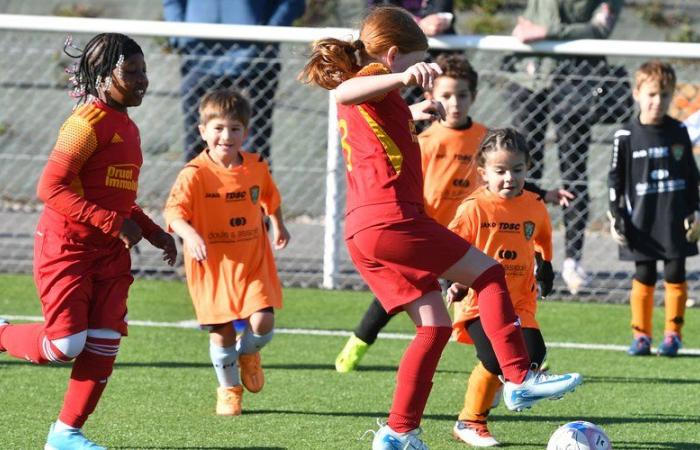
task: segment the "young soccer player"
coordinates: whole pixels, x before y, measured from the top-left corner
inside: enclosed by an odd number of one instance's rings
[[[681,329],[683,325],[687,293],[685,258],[698,254],[697,241],[700,234],[700,219],[698,200],[698,169],[693,156],[691,142],[685,126],[666,114],[672,98],[676,81],[675,72],[669,64],[658,61],[650,61],[641,65],[635,75],[634,97],[639,107],[639,114],[615,134],[609,177],[611,233],[620,247],[620,259],[635,261],[635,270],[630,297],[632,317],[633,341],[628,351],[631,356],[649,355],[651,351],[654,293],[657,277],[656,260],[664,260],[665,299],[665,329],[663,342],[658,346],[658,354],[664,356],[676,356],[681,346]]]
[[[442,276],[472,287],[479,295],[484,329],[492,342],[505,377],[506,405],[512,409],[523,409],[544,398],[561,396],[581,382],[578,374],[545,379],[530,369],[530,362],[517,318],[507,291],[503,267],[427,216],[424,211],[420,154],[412,120],[429,119],[442,110],[438,102],[427,100],[409,108],[399,95],[399,88],[410,85],[431,89],[440,69],[437,65],[422,62],[427,48],[427,39],[410,15],[397,7],[380,7],[370,11],[362,23],[359,39],[351,42],[330,38],[315,42],[311,58],[301,75],[302,80],[336,91],[341,138],[346,160],[348,190],[345,223],[345,239],[353,263],[388,313],[405,310],[416,325],[416,335],[400,362],[394,399],[387,424],[380,428],[373,440],[373,450],[414,448],[427,449],[420,437],[420,423],[432,384],[432,378],[444,347],[451,336],[451,320],[443,301],[437,279]]]
[[[98,403],[111,374],[122,336],[127,334],[127,295],[132,281],[129,249],[144,237],[153,245],[163,250],[163,258],[172,266],[176,256],[176,247],[172,237],[147,217],[135,203],[142,157],[138,129],[127,113],[127,108],[140,105],[149,85],[143,53],[137,42],[122,34],[106,33],[93,37],[78,56],[67,53],[80,60],[73,74],[78,105],[63,125],[38,184],[37,195],[45,204],[35,233],[34,276],[45,322],[36,324],[6,325],[0,327],[0,350],[37,364],[74,362],[63,405],[57,421],[51,425],[45,446],[46,450],[83,449],[104,449],[83,436],[81,428]]]
[[[249,392],[256,393],[264,387],[264,377],[259,352],[273,337],[274,309],[282,307],[282,294],[271,246],[266,231],[263,212],[270,217],[275,248],[280,249],[286,246],[290,238],[282,220],[281,199],[266,162],[259,155],[243,151],[242,146],[248,133],[251,110],[248,100],[235,90],[217,89],[204,94],[199,107],[200,122],[199,131],[208,147],[184,167],[176,180],[166,204],[164,213],[168,227],[183,239],[185,266],[188,286],[198,322],[210,332],[210,355],[218,381],[216,415],[240,416],[243,390],[241,382]],[[247,319],[249,324],[237,342],[233,321]]]
[[[461,204],[449,227],[453,231],[502,264],[505,270],[508,289],[521,325],[532,366],[539,367],[544,359],[546,348],[535,317],[537,306],[537,282],[540,282],[540,293],[544,298],[551,290],[554,277],[551,264],[552,252],[552,237],[551,222],[542,198],[534,193],[523,190],[530,159],[526,140],[513,128],[490,130],[480,146],[476,159],[478,172],[485,184]],[[479,300],[472,290],[465,300],[455,304],[454,333],[459,343],[474,343],[479,362],[472,371],[465,396],[464,406],[452,431],[456,438],[476,447],[487,447],[499,445],[487,428],[487,418],[495,397],[502,384],[498,377],[502,373],[491,343],[484,332],[479,313]],[[467,287],[454,283],[448,291],[448,302],[460,301],[467,292]]]
[[[435,80],[433,88],[425,92],[426,98],[440,102],[446,111],[446,119],[433,122],[431,126],[419,135],[423,178],[424,182],[423,192],[426,214],[445,226],[450,223],[460,203],[482,183],[474,167],[474,157],[487,130],[485,126],[472,120],[469,114],[471,107],[477,96],[478,74],[462,54],[439,55],[436,61],[442,72]],[[338,372],[345,373],[355,369],[368,349],[376,341],[378,334],[393,316],[385,312],[376,296],[336,359],[335,366]],[[525,188],[538,194],[548,201],[566,206],[573,195],[564,190],[545,191],[528,182]]]

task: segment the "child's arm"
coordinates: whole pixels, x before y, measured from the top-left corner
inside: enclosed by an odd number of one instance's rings
[[[207,257],[206,244],[197,231],[185,220],[181,218],[171,220],[170,227],[179,237],[183,239],[183,244],[197,261],[204,261]]]
[[[549,215],[545,206],[541,204],[541,219],[536,227],[536,234],[533,239],[536,249],[535,257],[536,263],[536,272],[535,276],[540,288],[540,297],[545,298],[551,293],[553,286],[554,274],[551,262],[553,256],[552,227]]]
[[[569,207],[569,201],[574,199],[575,195],[567,190],[563,189],[557,189],[545,190],[541,188],[534,182],[526,182],[524,188],[524,189],[535,193],[541,197],[546,203],[555,204],[565,207]]]
[[[421,62],[411,66],[403,72],[377,75],[361,76],[356,76],[345,81],[336,88],[335,95],[337,102],[344,105],[360,104],[401,87],[414,85],[423,87],[425,89],[432,89],[434,79],[441,74],[441,70],[437,64]]]
[[[270,221],[272,226],[273,234],[273,243],[276,249],[282,249],[286,247],[290,239],[290,235],[283,222],[281,207],[278,207],[276,211],[270,216]]]
[[[629,218],[624,204],[625,186],[627,174],[626,173],[626,164],[628,140],[630,133],[628,130],[620,130],[615,133],[611,163],[608,176],[609,198],[609,209],[607,214],[610,220],[610,231],[614,241],[619,245],[623,246],[627,244],[626,232],[629,226]]]
[[[162,229],[159,225],[152,221],[138,205],[134,204],[131,211],[131,219],[138,224],[141,229],[145,238],[155,247],[163,250],[163,260],[167,262],[170,266],[174,265],[177,255],[177,249],[173,237]]]

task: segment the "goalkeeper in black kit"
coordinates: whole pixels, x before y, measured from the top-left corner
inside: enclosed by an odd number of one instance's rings
[[[651,61],[643,64],[635,73],[634,95],[640,113],[615,134],[613,150],[608,178],[610,202],[608,215],[611,221],[611,234],[620,247],[620,259],[636,262],[630,299],[632,317],[633,341],[627,353],[633,356],[651,355],[652,317],[658,260],[664,261],[665,312],[664,337],[656,352],[663,356],[676,356],[681,346],[687,294],[685,259],[698,254],[697,240],[700,236],[700,220],[698,188],[698,168],[692,153],[692,147],[688,133],[684,125],[666,114],[672,98],[676,81],[675,73],[671,65],[657,61]]]

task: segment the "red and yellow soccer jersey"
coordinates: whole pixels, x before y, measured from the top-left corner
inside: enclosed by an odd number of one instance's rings
[[[265,230],[262,207],[269,216],[280,207],[281,200],[279,192],[270,174],[267,163],[256,154],[242,152],[242,165],[232,168],[225,168],[214,163],[205,150],[194,159],[180,172],[167,200],[164,213],[168,227],[176,219],[184,219],[197,231],[206,244],[207,259],[201,262],[196,261],[186,249],[184,253],[188,286],[199,324],[220,324],[247,317],[254,312],[266,307],[282,308],[281,285],[278,276],[270,243]]]
[[[357,105],[338,105],[338,114],[341,143],[345,157],[347,178],[347,190],[345,236],[351,236],[364,228],[402,218],[398,208],[384,210],[382,214],[376,214],[378,208],[366,208],[384,204],[406,202],[423,205],[422,188],[423,184],[418,140],[410,110],[396,89],[376,98]],[[366,67],[359,72],[358,76],[389,73],[388,68],[376,63]]]
[[[138,128],[127,114],[113,109],[99,100],[95,100],[76,109],[63,125],[40,180],[37,190],[38,196],[47,203],[41,218],[43,224],[55,228],[61,228],[85,241],[105,239],[105,234],[114,237],[118,234],[124,218],[130,217],[140,225],[145,236],[160,228],[147,217],[135,203],[140,169],[143,162]]]
[[[436,122],[419,135],[424,183],[423,194],[425,203],[426,213],[443,226],[447,226],[453,218],[460,203],[481,184],[475,165],[474,159],[481,141],[487,132],[487,128],[480,124],[472,121],[466,129],[451,129]]]
[[[552,233],[551,224],[547,210],[541,198],[532,192],[524,191],[520,196],[510,199],[503,199],[482,186],[460,205],[454,219],[449,225],[450,229],[502,264],[505,270],[508,289],[516,312],[524,328],[539,328],[535,316],[537,305],[537,289],[534,275],[535,265],[535,252],[540,252],[545,260],[552,261]],[[462,302],[455,303],[454,331],[458,342],[471,343],[470,338],[464,327],[464,323],[478,316],[478,299],[471,289],[468,295]]]

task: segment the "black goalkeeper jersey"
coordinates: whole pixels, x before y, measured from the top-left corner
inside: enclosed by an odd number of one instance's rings
[[[666,115],[660,125],[642,125],[637,116],[616,133],[608,180],[609,184],[611,207],[625,211],[631,222],[626,233],[629,246],[620,247],[620,259],[642,261],[680,258],[698,254],[697,244],[686,242],[683,219],[698,209],[698,169],[692,153],[692,147],[685,125]]]

